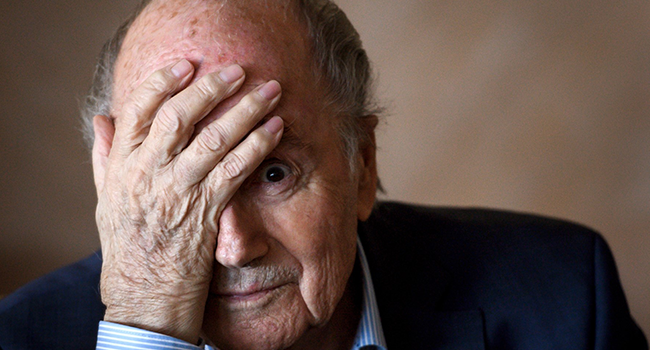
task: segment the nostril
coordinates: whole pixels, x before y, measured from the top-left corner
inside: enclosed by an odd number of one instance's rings
[[[229,225],[227,228],[222,226],[217,238],[217,244],[215,254],[215,259],[223,266],[234,268],[242,268],[248,265],[254,261],[264,256],[268,253],[269,247],[264,234],[258,231],[250,231],[240,226]]]
[[[249,266],[268,253],[268,245],[261,239],[254,239],[242,240],[219,240],[215,254],[215,258],[217,262],[226,267],[233,268],[243,268]]]

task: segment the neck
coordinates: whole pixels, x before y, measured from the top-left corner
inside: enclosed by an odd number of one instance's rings
[[[294,350],[308,349],[329,350],[351,349],[353,345],[361,318],[362,295],[361,268],[357,260],[357,262],[347,284],[346,289],[329,322],[321,327],[311,329],[295,344],[289,349]]]

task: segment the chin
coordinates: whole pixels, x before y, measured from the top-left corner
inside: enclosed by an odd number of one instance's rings
[[[203,327],[204,336],[209,340],[211,344],[222,350],[257,349],[286,349],[298,341],[311,327],[311,317],[305,304],[300,294],[296,284],[284,286],[265,293],[244,298],[237,298],[223,297],[211,295],[208,299]]]

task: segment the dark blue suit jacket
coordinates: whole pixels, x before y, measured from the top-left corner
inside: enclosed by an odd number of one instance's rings
[[[630,316],[611,253],[600,236],[584,227],[561,221],[513,213],[484,210],[420,207],[394,203],[378,204],[369,221],[359,225],[359,233],[366,252],[375,288],[385,335],[390,349],[648,349],[645,338]],[[50,274],[24,287],[0,302],[0,348],[5,350],[22,349],[94,349],[98,322],[104,315],[99,293],[100,255],[93,255],[85,260]]]

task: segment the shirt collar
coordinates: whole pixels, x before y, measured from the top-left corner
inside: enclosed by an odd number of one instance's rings
[[[358,253],[357,253],[362,269],[363,298],[362,303],[362,315],[352,350],[359,350],[367,346],[373,346],[379,350],[386,350],[386,343],[381,322],[370,271],[364,250],[362,246],[361,241],[357,238]]]

